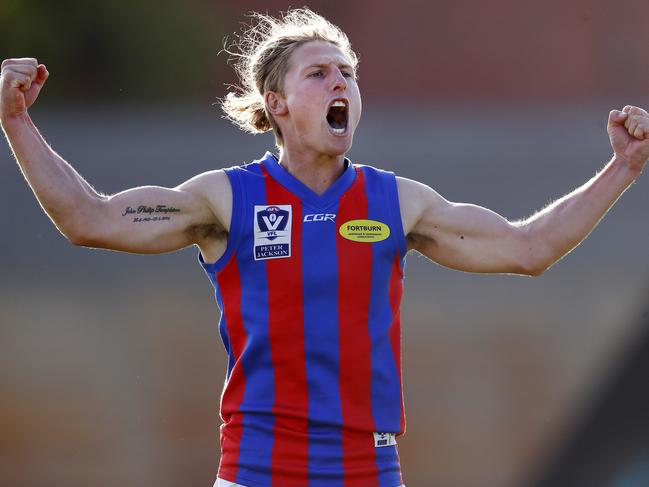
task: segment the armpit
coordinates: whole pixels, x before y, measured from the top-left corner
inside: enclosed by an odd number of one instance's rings
[[[224,228],[217,224],[196,224],[188,227],[185,231],[188,236],[194,241],[201,241],[212,240],[223,241],[228,239],[228,233]]]
[[[437,241],[431,236],[427,236],[410,232],[406,237],[408,251],[413,249],[417,250],[422,248],[428,245],[437,246]]]

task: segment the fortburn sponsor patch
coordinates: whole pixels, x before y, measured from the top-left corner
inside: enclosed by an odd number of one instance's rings
[[[346,239],[357,242],[367,242],[369,243],[382,241],[386,239],[390,236],[390,229],[387,224],[373,220],[351,220],[343,223],[339,228],[340,235]]]
[[[262,260],[278,258],[285,258],[291,256],[291,237],[292,205],[255,205],[254,210],[254,256],[255,260]]]

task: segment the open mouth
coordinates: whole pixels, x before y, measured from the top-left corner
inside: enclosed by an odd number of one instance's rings
[[[336,100],[331,104],[326,117],[328,123],[331,129],[334,134],[342,135],[346,132],[348,119],[348,108],[346,102],[342,100]]]

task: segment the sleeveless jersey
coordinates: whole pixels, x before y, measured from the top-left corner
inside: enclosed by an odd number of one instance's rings
[[[218,329],[229,358],[221,405],[221,458],[218,477],[250,487],[399,487],[402,482],[395,437],[406,432],[401,376],[400,313],[406,249],[394,173],[348,162],[342,175],[320,196],[282,168],[273,154],[267,153],[261,160],[225,170],[233,189],[232,222],[224,255],[214,264],[199,259],[214,286],[221,317]]]

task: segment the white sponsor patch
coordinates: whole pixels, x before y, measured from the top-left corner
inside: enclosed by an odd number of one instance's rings
[[[393,433],[374,432],[374,441],[375,447],[383,447],[392,446],[397,444],[396,439],[396,435]]]
[[[254,210],[254,256],[255,260],[263,260],[277,258],[285,258],[291,256],[291,239],[292,205],[255,205]]]

